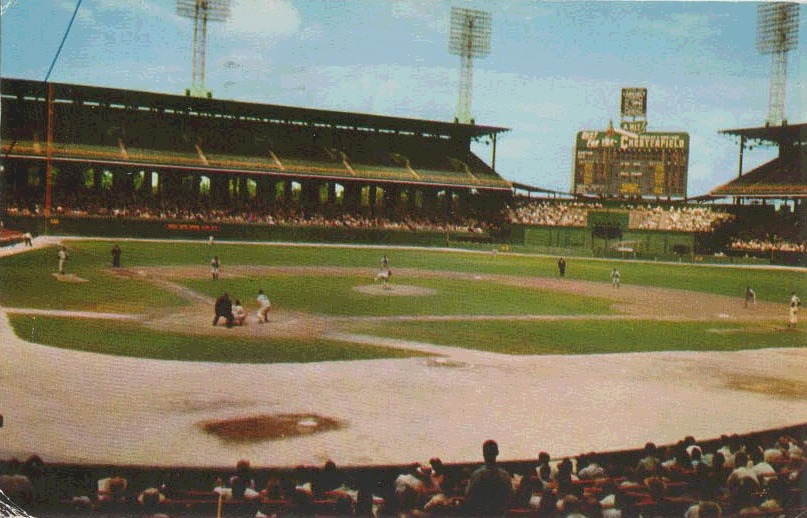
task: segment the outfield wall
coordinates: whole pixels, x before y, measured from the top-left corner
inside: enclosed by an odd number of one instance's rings
[[[631,230],[624,232],[620,238],[608,239],[596,236],[592,229],[587,227],[561,227],[517,225],[512,228],[510,235],[513,244],[523,245],[527,248],[544,253],[554,253],[601,257],[626,257],[648,259],[663,259],[692,258],[692,254],[697,251],[697,235],[693,233],[656,231]],[[624,243],[623,251],[616,248],[617,243]],[[683,255],[679,254],[680,251],[684,251]]]

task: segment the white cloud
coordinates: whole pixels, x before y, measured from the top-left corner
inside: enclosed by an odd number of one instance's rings
[[[301,24],[301,18],[297,9],[288,0],[232,0],[230,17],[225,23],[226,31],[246,37],[267,37],[290,36],[299,32]]]

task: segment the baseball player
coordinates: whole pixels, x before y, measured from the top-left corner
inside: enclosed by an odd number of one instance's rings
[[[620,287],[621,277],[619,271],[615,268],[611,271],[610,277],[612,282],[612,286],[617,289]]]
[[[746,289],[745,296],[745,302],[744,307],[748,309],[749,305],[755,305],[756,303],[756,296],[754,291],[749,285]]]
[[[257,300],[261,308],[258,311],[259,322],[264,323],[268,322],[268,314],[271,308],[271,304],[269,298],[265,293],[263,289],[259,289]]]
[[[213,257],[210,262],[211,272],[211,273],[213,280],[218,280],[219,276],[220,262],[217,256],[213,256]]]
[[[58,253],[58,270],[59,274],[64,275],[65,273],[65,265],[69,257],[66,249],[64,245],[60,245]]]
[[[799,298],[794,291],[792,292],[790,300],[789,309],[789,318],[788,327],[796,328],[798,321],[798,314],[801,303]]]

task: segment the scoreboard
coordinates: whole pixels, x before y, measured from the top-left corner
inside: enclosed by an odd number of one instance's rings
[[[624,197],[686,197],[689,150],[689,135],[685,133],[635,133],[610,129],[606,131],[581,131],[577,133],[575,149],[573,190],[576,194]]]

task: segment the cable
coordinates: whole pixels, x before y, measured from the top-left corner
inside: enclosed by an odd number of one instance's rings
[[[47,83],[50,75],[54,67],[66,40],[75,19],[78,11],[83,0],[78,0],[77,4],[74,11],[68,26],[52,62],[44,80]]]

